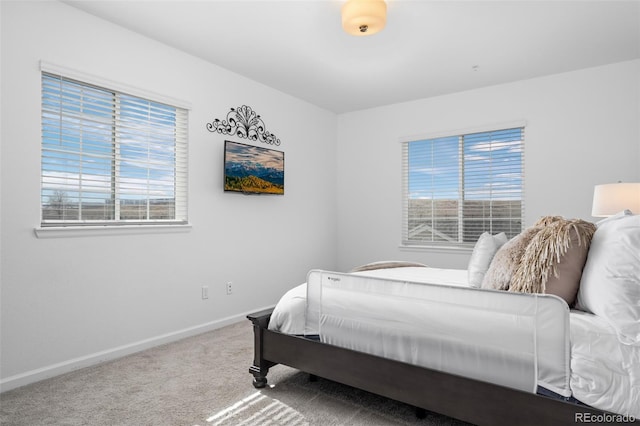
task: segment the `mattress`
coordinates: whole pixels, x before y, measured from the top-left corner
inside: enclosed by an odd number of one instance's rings
[[[480,315],[468,317],[459,301],[450,305],[413,300],[407,291],[401,291],[390,298],[388,294],[376,294],[379,289],[369,288],[365,300],[337,286],[318,286],[312,282],[321,279],[323,271],[315,271],[316,275],[310,275],[312,285],[301,284],[287,292],[278,303],[271,317],[269,328],[285,333],[299,335],[319,334],[322,341],[452,373],[459,374],[534,392],[537,386],[542,386],[564,397],[572,396],[591,406],[616,413],[640,417],[640,347],[619,344],[614,331],[603,319],[577,310],[567,314],[567,330],[545,342],[539,335],[533,340],[523,337],[539,328],[533,324],[535,315],[522,315],[523,309],[533,312],[541,306],[523,304],[517,308],[517,315],[507,312],[496,317]],[[359,286],[376,285],[367,282],[366,277],[376,278],[373,282],[388,280],[427,286],[439,285],[444,288],[467,287],[467,270],[408,267],[375,270],[350,274],[362,277]],[[505,321],[512,323],[507,327],[514,336],[493,341],[497,333],[492,333],[492,320],[503,330]],[[479,292],[514,294],[468,288],[469,298],[475,300]],[[498,295],[487,299],[488,303],[503,304]],[[550,359],[537,359],[542,349],[546,355],[553,353]],[[329,307],[313,306],[314,302],[323,299]],[[564,341],[565,347],[552,349],[550,345],[559,345],[558,340]],[[546,334],[552,333],[553,324],[546,324]],[[328,273],[335,279],[340,279],[344,274]],[[320,287],[322,294],[308,295],[309,291],[318,293]],[[504,341],[510,342],[506,347],[499,349]],[[345,334],[340,331],[345,328],[353,331]]]

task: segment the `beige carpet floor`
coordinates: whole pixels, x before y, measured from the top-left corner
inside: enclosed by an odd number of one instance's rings
[[[260,390],[254,389],[248,369],[252,361],[253,348],[252,329],[249,321],[244,321],[220,329],[59,376],[0,394],[0,424],[4,426],[74,425],[118,425],[189,426],[226,425],[351,425],[462,425],[466,424],[430,412],[425,419],[417,419],[413,407],[323,379],[314,382],[308,381],[308,375],[284,366],[274,366],[268,374],[269,386]]]

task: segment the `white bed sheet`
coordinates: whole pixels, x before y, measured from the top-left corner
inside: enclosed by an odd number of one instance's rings
[[[301,335],[305,334],[305,318],[307,294],[307,284],[303,283],[286,292],[281,298],[275,307],[271,315],[268,329],[292,335]]]

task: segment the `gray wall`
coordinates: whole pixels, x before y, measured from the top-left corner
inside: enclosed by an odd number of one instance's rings
[[[282,292],[304,281],[309,268],[335,268],[335,161],[336,115],[57,2],[2,2],[2,116],[1,223],[2,227],[1,372],[4,389],[165,341],[242,319],[243,313],[275,304]],[[40,157],[40,60],[177,99],[191,104],[189,133],[190,231],[96,236],[65,233],[54,238],[37,238],[33,230],[39,225]],[[222,192],[223,139],[246,140],[208,132],[206,123],[245,103],[263,117],[268,130],[280,137],[286,163],[284,196],[249,196]],[[201,300],[201,286],[209,286],[209,300]],[[234,294],[226,296],[226,281],[234,282]]]
[[[340,115],[338,119],[338,269],[348,269],[356,265],[380,259],[409,259],[440,267],[466,268],[470,251],[410,250],[399,247],[401,239],[401,139],[522,120],[526,121],[525,137],[525,225],[530,226],[542,215],[555,215],[590,220],[593,185],[603,183],[640,181],[639,87],[640,61],[632,61],[496,86]]]

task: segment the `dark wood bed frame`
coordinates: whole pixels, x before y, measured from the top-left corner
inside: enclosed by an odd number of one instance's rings
[[[587,423],[592,424],[615,424],[619,416],[589,407],[496,385],[334,346],[305,338],[268,330],[268,324],[273,310],[269,309],[246,316],[253,323],[254,339],[254,360],[249,372],[254,376],[253,383],[256,388],[264,388],[267,383],[267,373],[272,366],[281,364],[289,366],[310,374],[344,384],[412,405],[419,409],[427,410],[479,425],[528,425],[537,426]]]

